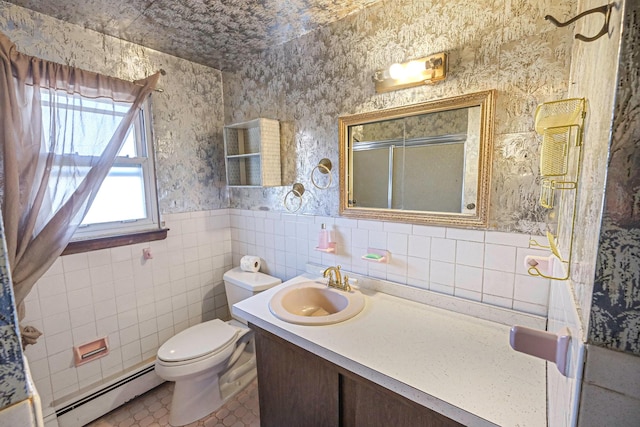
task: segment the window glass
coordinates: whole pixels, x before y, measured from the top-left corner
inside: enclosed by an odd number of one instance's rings
[[[150,106],[149,100],[143,106],[129,130],[112,168],[97,193],[73,240],[124,234],[158,228],[157,200],[153,159],[147,153],[153,153],[151,131],[148,118]],[[131,106],[125,103],[116,103],[111,100],[84,98],[78,95],[71,95],[63,92],[52,95],[42,90],[42,98],[44,134],[43,142],[60,157],[58,164],[64,165],[59,176],[49,187],[49,197],[55,204],[69,188],[74,188],[84,179],[92,164],[96,162],[115,131],[121,119]],[[54,141],[69,141],[70,146],[60,147]],[[55,103],[58,108],[50,108]]]
[[[135,129],[134,127],[130,128],[126,138],[117,156],[128,157],[137,157],[137,150]]]
[[[114,102],[110,100],[100,100],[84,98],[76,94],[72,95],[64,92],[58,92],[52,97],[48,92],[42,91],[42,107],[43,129],[51,129],[43,135],[45,144],[50,147],[52,141],[65,141],[65,144],[56,144],[56,154],[60,154],[72,152],[82,156],[93,156],[101,153],[115,131],[119,122],[129,108],[131,104]],[[57,108],[50,108],[55,104]]]
[[[145,219],[147,215],[147,209],[145,201],[145,187],[142,168],[138,165],[126,167],[113,167],[100,188],[89,211],[82,222],[82,225],[97,224],[118,221],[129,221]]]

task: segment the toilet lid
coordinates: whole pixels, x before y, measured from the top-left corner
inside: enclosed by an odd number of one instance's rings
[[[259,272],[251,272],[243,271],[240,267],[236,267],[224,273],[223,278],[224,282],[229,282],[235,285],[253,292],[258,292],[263,291],[281,283],[281,279]]]
[[[218,352],[234,342],[239,330],[218,319],[210,321],[206,322],[188,328],[182,331],[165,342],[159,349],[157,355],[159,359],[168,362],[178,362],[197,358],[208,354]]]

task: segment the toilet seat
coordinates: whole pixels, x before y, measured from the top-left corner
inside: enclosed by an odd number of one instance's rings
[[[157,358],[163,365],[172,366],[176,366],[193,363],[206,359],[221,353],[227,353],[230,347],[234,345],[240,333],[239,329],[229,325],[219,319],[216,319],[187,328],[168,340],[158,349]]]
[[[189,424],[219,409],[223,404],[253,381],[257,374],[254,336],[246,321],[237,317],[226,322],[217,319],[192,326],[169,339],[158,350],[154,368],[157,375],[165,381],[175,381],[169,414],[169,423],[174,426],[181,426]],[[281,283],[280,279],[261,273],[249,273],[235,267],[224,274],[224,285],[229,312],[234,304],[255,294]]]

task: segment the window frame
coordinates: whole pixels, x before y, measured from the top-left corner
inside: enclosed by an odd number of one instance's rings
[[[125,167],[131,165],[139,165],[142,169],[147,217],[143,219],[126,221],[115,221],[85,225],[81,225],[75,232],[71,242],[100,239],[161,229],[157,192],[157,184],[155,166],[155,154],[153,144],[153,129],[151,117],[151,96],[141,106],[133,123],[136,148],[139,157],[117,156],[112,167]]]
[[[140,165],[143,177],[145,201],[147,217],[143,219],[128,221],[114,221],[80,226],[61,255],[67,255],[114,247],[165,239],[168,231],[161,220],[158,198],[152,115],[152,99],[151,95],[142,104],[132,125],[134,129],[137,157],[120,156],[116,158],[112,167],[120,167],[134,164]],[[91,156],[79,156],[75,159],[84,157],[91,158]]]

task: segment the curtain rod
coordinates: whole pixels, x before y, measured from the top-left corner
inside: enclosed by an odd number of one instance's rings
[[[165,70],[161,68],[157,71],[163,76],[164,76],[167,74]],[[162,93],[164,92],[164,89],[161,88],[157,88],[152,91]],[[142,86],[144,85],[140,84],[134,82],[134,84],[139,85],[137,86]]]
[[[165,70],[162,68],[160,68],[159,71],[162,76],[165,76],[167,74]],[[165,92],[163,91],[165,90],[161,88],[157,88],[153,90],[156,92],[161,93]]]

